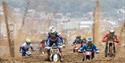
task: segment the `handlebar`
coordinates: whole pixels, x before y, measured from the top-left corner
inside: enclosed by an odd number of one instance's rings
[[[55,47],[45,47],[46,49],[57,48],[63,48],[63,46],[59,46]]]
[[[44,47],[47,49],[51,49],[51,47]]]

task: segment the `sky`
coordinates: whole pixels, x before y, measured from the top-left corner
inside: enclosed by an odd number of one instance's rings
[[[13,8],[21,8],[23,12],[24,10],[27,5],[26,1],[27,2],[28,1],[30,2],[28,6],[29,6],[30,9],[36,9],[34,10],[38,11],[42,12],[40,11],[54,12],[69,13],[69,12],[78,17],[84,15],[86,15],[86,13],[93,12],[95,8],[95,0],[8,0],[9,6]],[[102,15],[108,18],[113,18],[114,20],[122,17],[122,19],[124,19],[123,17],[125,14],[125,12],[123,15],[123,13],[125,10],[125,0],[100,0],[100,3]],[[1,3],[3,1],[1,0],[0,0]]]

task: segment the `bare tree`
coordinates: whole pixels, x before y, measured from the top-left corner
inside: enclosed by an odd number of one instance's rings
[[[21,27],[23,27],[25,24],[25,20],[27,16],[28,11],[30,2],[29,0],[26,0],[26,4],[27,3],[24,11],[24,15],[23,15]]]
[[[7,1],[3,1],[2,5],[3,3],[3,8],[5,21],[6,29],[7,31],[7,35],[9,46],[10,55],[12,59],[12,62],[14,63],[14,60],[13,60],[15,56],[14,49],[14,41],[11,40],[10,27],[9,29],[8,18],[8,6],[6,2]]]

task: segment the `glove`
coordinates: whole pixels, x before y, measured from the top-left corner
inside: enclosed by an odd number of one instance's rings
[[[64,47],[65,47],[65,44],[61,45]]]
[[[58,46],[58,48],[63,48],[63,46]]]
[[[96,54],[99,54],[99,50],[98,51],[97,49]]]
[[[82,51],[78,50],[79,53]]]

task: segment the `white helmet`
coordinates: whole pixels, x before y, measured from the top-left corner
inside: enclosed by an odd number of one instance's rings
[[[112,33],[116,32],[113,30],[108,31],[111,33]]]
[[[56,30],[54,26],[51,26],[49,29],[51,33],[57,32],[56,31]]]
[[[49,29],[50,31],[56,28],[53,27],[55,26],[51,26]]]
[[[94,38],[90,37],[87,39],[88,43],[93,41],[93,39]]]
[[[53,29],[49,32],[53,33],[56,32],[56,31],[57,30]]]

